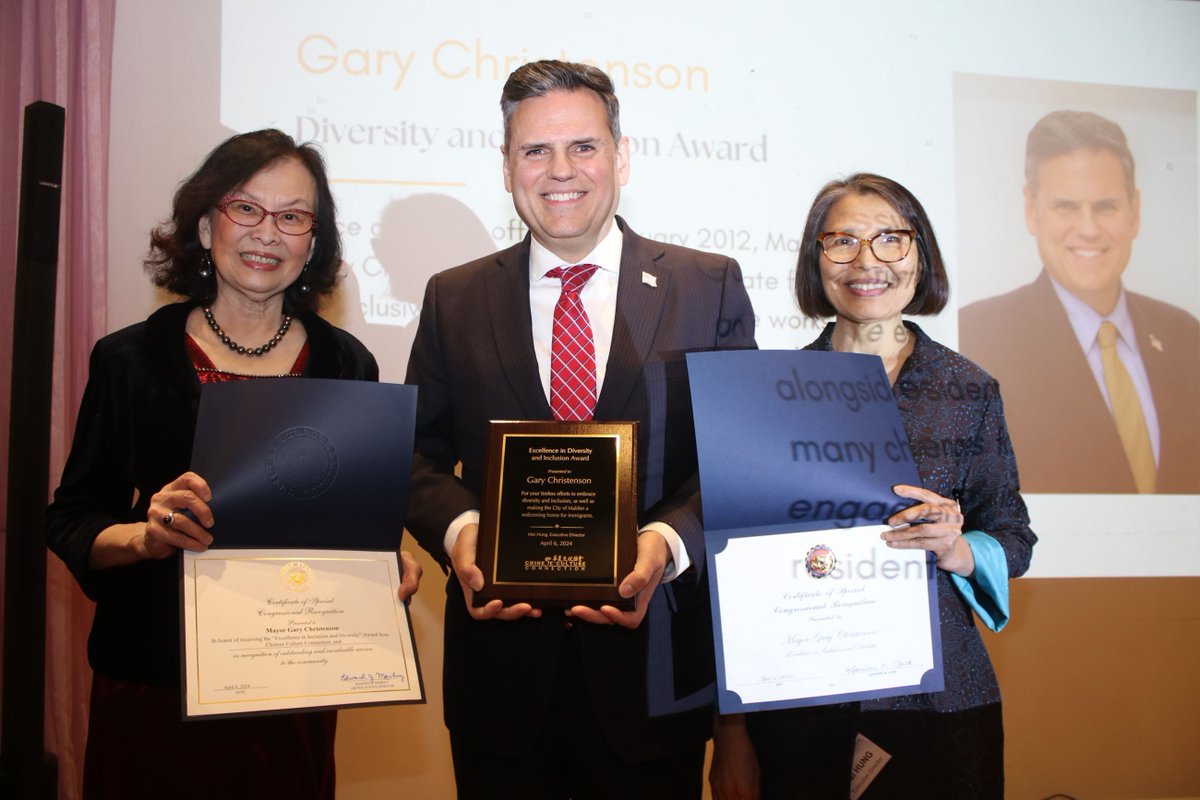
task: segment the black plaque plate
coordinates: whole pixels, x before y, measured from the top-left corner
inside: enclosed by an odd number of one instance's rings
[[[619,596],[619,583],[632,569],[636,559],[636,422],[491,421],[489,427],[485,495],[482,502],[478,563],[485,576],[485,587],[474,595],[477,606],[499,597],[507,603],[528,602],[536,607],[607,606],[631,609],[634,601]]]

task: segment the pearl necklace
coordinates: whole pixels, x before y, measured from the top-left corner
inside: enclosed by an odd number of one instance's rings
[[[251,349],[238,344],[225,333],[215,320],[210,307],[203,307],[202,310],[208,325],[221,342],[233,351],[241,355],[263,356],[277,345],[284,337],[288,331],[293,318],[289,314],[284,314],[280,327],[272,338],[260,347]]]

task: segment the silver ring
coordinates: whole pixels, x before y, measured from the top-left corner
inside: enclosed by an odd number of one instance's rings
[[[173,511],[169,512],[162,517],[162,523],[164,527],[171,528],[175,514]]]

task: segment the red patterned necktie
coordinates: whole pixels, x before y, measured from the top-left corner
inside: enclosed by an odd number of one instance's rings
[[[546,273],[548,277],[561,278],[562,291],[555,307],[553,319],[551,366],[551,407],[556,419],[566,421],[591,420],[596,402],[596,380],[595,357],[591,324],[580,298],[580,292],[597,269],[597,265],[584,264],[570,267],[558,267]]]

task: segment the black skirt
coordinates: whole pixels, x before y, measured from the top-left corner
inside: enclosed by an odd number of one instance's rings
[[[817,798],[833,800],[848,798],[854,768],[854,753],[856,736],[860,733],[890,756],[862,795],[862,800],[937,800],[986,799],[1004,800],[1003,731],[1001,703],[956,712],[908,711],[860,711],[856,703],[755,713],[747,715],[747,727],[759,762],[762,800],[784,800],[790,798]]]
[[[275,797],[333,800],[335,791],[334,744],[337,711],[285,714],[182,721],[180,691],[115,680],[96,673],[93,680],[84,776],[84,798],[91,800],[157,798],[252,798]]]

